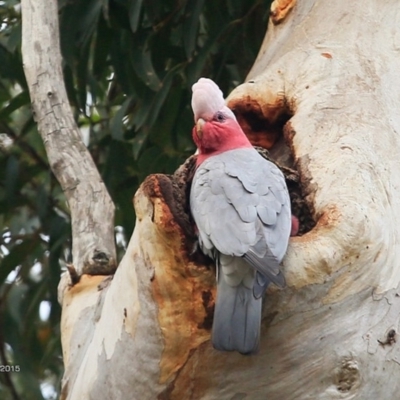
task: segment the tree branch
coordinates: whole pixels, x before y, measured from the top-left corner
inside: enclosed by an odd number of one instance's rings
[[[95,274],[112,274],[116,267],[116,253],[114,239],[114,206],[90,154],[82,141],[79,129],[75,122],[69,105],[63,78],[59,42],[59,31],[56,0],[24,0],[21,2],[23,27],[22,32],[22,50],[25,73],[29,88],[34,116],[38,124],[38,128],[44,142],[50,165],[65,194],[71,211],[73,243],[72,251],[74,267],[80,276],[82,273]]]

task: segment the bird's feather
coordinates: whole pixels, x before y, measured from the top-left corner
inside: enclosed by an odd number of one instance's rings
[[[259,344],[262,301],[261,297],[256,298],[253,294],[252,288],[254,280],[255,272],[243,259],[235,257],[226,258],[223,260],[218,260],[217,267],[219,270],[217,285],[217,298],[214,316],[214,321],[212,331],[212,339],[213,345],[216,349],[224,351],[238,351],[243,354],[252,354],[258,351]],[[235,278],[234,285],[223,271],[228,268],[239,272],[240,279],[236,278],[238,274],[232,273]],[[226,267],[224,263],[229,263]]]
[[[232,118],[236,120],[236,118],[231,110],[225,106],[225,102],[222,91],[219,88],[211,79],[205,78],[200,78],[192,87],[192,99],[191,104],[195,121],[196,121],[200,118],[207,120],[211,120],[215,113],[219,111],[224,112]]]
[[[261,157],[254,149],[239,149],[228,151],[208,159],[196,170],[191,192],[191,208],[198,229],[208,235],[208,240],[212,242],[220,253],[239,257],[243,256],[258,245],[258,250],[248,257],[250,263],[260,260],[257,265],[274,257],[277,263],[280,263],[286,251],[291,225],[290,203],[283,175],[271,174],[271,170],[278,169],[275,165]],[[265,184],[256,183],[268,181],[268,190],[265,190]],[[266,264],[261,267],[267,270],[271,267]]]
[[[191,211],[197,227],[200,246],[203,252],[214,259],[217,264],[217,295],[212,333],[212,341],[215,348],[227,351],[238,351],[245,354],[250,354],[257,351],[259,343],[261,319],[262,297],[270,281],[282,287],[286,283],[280,268],[280,263],[285,254],[291,229],[291,216],[289,196],[283,175],[276,166],[259,155],[251,145],[238,124],[234,115],[225,105],[222,93],[216,84],[209,79],[201,78],[193,87],[192,106],[196,121],[201,118],[200,125],[193,130],[193,138],[199,149],[199,153],[196,163],[197,167],[191,187],[190,202]]]

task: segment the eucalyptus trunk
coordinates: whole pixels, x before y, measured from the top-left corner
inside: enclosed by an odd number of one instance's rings
[[[62,338],[65,368],[62,399],[216,399],[287,400],[294,399],[396,399],[400,390],[400,351],[396,339],[399,328],[400,230],[400,121],[398,109],[400,102],[400,5],[396,0],[334,1],[323,0],[281,1],[273,2],[267,34],[256,61],[245,82],[232,92],[227,101],[253,144],[269,149],[271,156],[284,166],[297,170],[304,202],[311,211],[315,226],[300,236],[292,238],[283,265],[287,286],[284,290],[269,288],[264,304],[260,352],[252,357],[213,350],[209,340],[215,294],[214,269],[197,253],[193,253],[193,230],[188,216],[185,191],[192,165],[190,161],[172,177],[153,175],[147,178],[135,195],[136,226],[125,255],[112,279],[98,274],[92,269],[77,282],[60,285],[62,304]],[[40,31],[42,18],[50,19],[52,36],[58,34],[56,9],[41,7],[42,2],[55,5],[55,1],[40,1],[31,9],[32,0],[23,0],[25,68],[31,68],[27,61],[36,51],[54,52],[56,44],[40,41],[40,48],[25,39],[36,29]],[[47,79],[45,92],[31,91],[37,120],[41,122],[48,109],[43,99],[47,98],[55,114],[69,117],[69,107],[58,108],[58,92]],[[95,248],[77,226],[79,213],[71,205],[74,243]],[[84,272],[86,253],[81,250],[74,255],[74,270]],[[26,74],[32,89],[42,75],[43,69],[38,68]],[[38,125],[46,141],[59,132],[51,125]],[[94,225],[86,224],[83,229],[89,235],[104,219],[93,213]],[[83,190],[78,207],[88,207],[93,197]],[[99,247],[109,260],[116,256],[108,244]],[[66,189],[73,192],[78,180],[66,181]],[[95,230],[100,239],[110,239],[105,230]],[[91,186],[99,178],[94,175],[88,179]],[[108,205],[107,217],[111,219],[113,207]],[[68,149],[57,142],[55,146],[63,151]],[[78,157],[68,151],[68,159]]]

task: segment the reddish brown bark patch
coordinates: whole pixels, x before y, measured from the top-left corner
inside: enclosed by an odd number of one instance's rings
[[[176,172],[174,175],[155,174],[147,177],[142,186],[145,195],[152,199],[157,198],[162,200],[162,206],[165,210],[165,215],[171,214],[171,218],[164,221],[163,229],[167,231],[172,231],[181,232],[188,249],[193,244],[196,238],[194,231],[194,224],[190,214],[189,196],[191,181],[194,173],[195,163],[195,157],[190,157]]]
[[[193,262],[191,255],[193,251],[195,240],[195,235],[189,209],[188,197],[194,162],[193,156],[173,175],[153,175],[148,177],[143,184],[142,189],[145,195],[153,205],[153,215],[154,231],[151,235],[157,246],[157,251],[151,257],[154,267],[154,277],[151,282],[153,297],[158,306],[158,320],[165,344],[163,353],[160,363],[161,374],[160,383],[170,382],[186,362],[190,352],[205,341],[209,340],[215,299],[215,274],[214,269],[210,268],[209,259],[199,253],[197,258],[205,263]]]
[[[275,103],[262,105],[251,97],[247,96],[239,100],[231,100],[228,105],[236,115],[238,122],[249,139],[253,146],[259,146],[270,150],[276,143],[282,134],[283,126],[290,117],[290,115],[284,103],[283,99],[277,98]]]
[[[298,169],[299,165],[295,157],[295,149],[293,145],[293,139],[296,133],[291,124],[290,119],[295,109],[295,104],[281,95],[277,95],[274,100],[263,103],[263,97],[255,98],[248,95],[231,100],[228,104],[235,114],[240,125],[250,141],[264,157],[273,162],[279,167],[285,176],[291,200],[292,213],[298,218],[300,225],[298,233],[300,236],[310,231],[316,225],[313,217],[312,206],[309,201],[311,198],[306,196],[303,185],[309,183],[307,179],[307,168],[303,168],[304,171],[300,173]]]
[[[271,5],[270,15],[271,21],[272,21],[274,25],[276,25],[282,22],[295,5],[296,4],[296,0],[275,0]]]

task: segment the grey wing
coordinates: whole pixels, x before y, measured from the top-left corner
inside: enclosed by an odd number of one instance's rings
[[[286,251],[290,234],[291,222],[290,200],[283,175],[275,165],[263,158],[253,149],[244,149],[228,152],[208,160],[197,170],[191,194],[191,206],[193,215],[199,231],[201,245],[206,252],[214,247],[220,252],[227,255],[241,256],[259,272],[256,277],[254,294],[258,297],[270,281],[282,287],[285,283],[283,275],[280,270],[279,265]]]
[[[257,298],[262,296],[266,288],[271,281],[282,288],[285,284],[285,280],[280,268],[280,264],[286,252],[289,240],[291,227],[291,218],[290,199],[284,177],[281,171],[273,164],[267,161],[262,163],[261,173],[265,178],[262,185],[257,189],[260,196],[260,202],[257,208],[257,213],[260,225],[258,227],[256,242],[243,257],[257,270],[257,272],[254,288],[254,294]]]
[[[202,166],[196,171],[191,190],[190,201],[192,214],[198,229],[200,245],[205,253],[211,255],[210,252],[215,248],[222,254],[234,256],[243,256],[256,241],[256,231],[255,227],[256,213],[255,206],[258,201],[258,196],[245,191],[240,180],[225,173],[225,164],[215,161]],[[233,201],[237,204],[245,203],[249,204],[254,203],[254,207],[244,207],[235,208]]]

